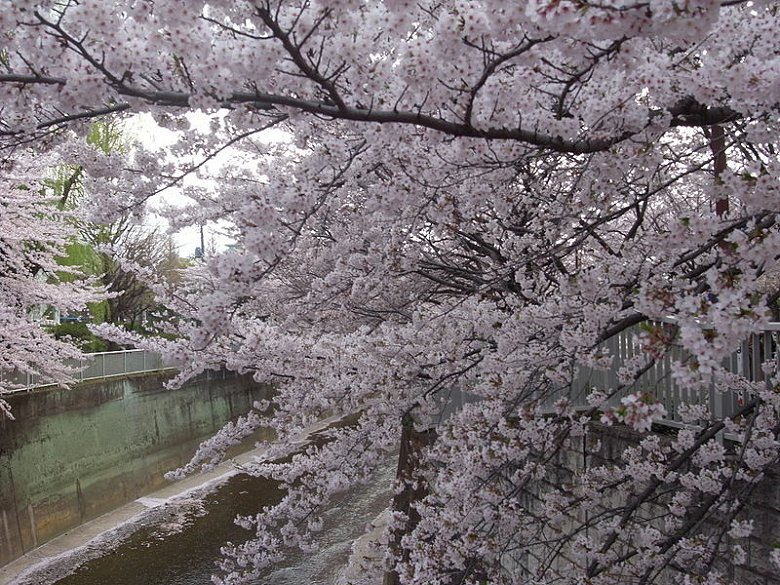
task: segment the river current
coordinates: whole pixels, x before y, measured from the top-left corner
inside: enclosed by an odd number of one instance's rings
[[[247,539],[249,533],[232,522],[236,515],[246,515],[279,501],[283,494],[274,481],[237,474],[205,496],[171,504],[157,516],[157,521],[140,528],[98,557],[84,563],[73,574],[54,582],[58,585],[189,585],[211,583],[210,576],[218,570],[216,564],[220,557],[220,547],[229,541],[241,542]],[[274,585],[335,584],[344,569],[354,541],[364,533],[366,526],[389,506],[394,465],[389,461],[372,484],[353,489],[340,500],[332,504],[324,514],[324,528],[318,540],[320,547],[316,553],[293,552],[283,564],[255,583]]]

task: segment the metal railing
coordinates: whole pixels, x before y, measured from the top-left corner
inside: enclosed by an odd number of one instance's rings
[[[672,364],[692,357],[678,344],[673,342],[670,348],[621,394],[615,394],[609,401],[615,406],[626,393],[639,391],[649,393],[664,405],[667,412],[666,421],[673,422],[680,421],[679,408],[681,404],[704,404],[714,416],[720,418],[736,413],[749,397],[749,392],[739,386],[722,391],[712,389],[696,391],[680,386],[672,373]],[[621,386],[618,373],[627,361],[638,356],[649,358],[638,340],[642,324],[623,331],[604,342],[603,346],[612,357],[610,368],[601,369],[578,365],[567,397],[576,408],[587,406],[586,396],[595,388],[606,392]],[[74,368],[73,381],[79,382],[126,375],[156,372],[176,368],[157,353],[141,349],[85,354],[84,359],[65,362]],[[780,368],[780,323],[770,323],[743,341],[738,349],[725,359],[722,364],[727,372],[737,375],[749,383],[763,382],[769,383],[763,367],[766,363],[772,363],[775,370]],[[20,372],[0,373],[0,383],[7,388],[25,390],[48,385],[39,375]],[[457,393],[458,397],[449,397],[449,411],[470,400]],[[674,322],[652,322],[655,327],[665,328],[673,335]],[[565,394],[546,398],[550,405]]]
[[[132,374],[151,373],[175,368],[170,363],[166,362],[160,354],[142,349],[85,354],[83,359],[77,360],[66,360],[65,364],[73,368],[72,382],[79,382]],[[4,386],[15,391],[26,390],[49,385],[40,375],[16,371],[3,373],[0,379]]]
[[[709,389],[695,391],[680,385],[672,374],[673,364],[693,357],[674,341],[660,359],[656,359],[644,373],[621,394],[617,394],[611,398],[610,403],[615,406],[626,393],[640,391],[653,395],[665,407],[667,414],[664,420],[674,423],[680,421],[679,408],[681,404],[698,404],[707,406],[713,417],[722,418],[735,414],[750,398],[749,385],[757,383],[770,383],[763,367],[768,364],[773,372],[780,366],[780,323],[770,323],[759,331],[748,336],[733,353],[723,360],[722,365],[726,372],[740,377],[746,384],[735,378],[734,383],[723,389],[716,390],[714,383]],[[637,356],[645,356],[646,364],[650,364],[650,357],[641,347],[638,338],[642,324],[623,331],[602,344],[612,357],[611,367],[604,369],[596,369],[579,365],[572,384],[570,398],[576,406],[585,406],[585,397],[594,388],[604,391],[620,387],[618,372],[628,361]],[[667,322],[653,322],[653,326],[664,329],[673,336],[675,324],[671,320]]]

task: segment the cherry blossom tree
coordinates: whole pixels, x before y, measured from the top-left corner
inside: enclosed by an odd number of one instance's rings
[[[204,445],[184,473],[210,463],[261,425],[277,430],[271,460],[254,468],[288,487],[282,503],[238,522],[255,533],[247,543],[226,546],[220,582],[250,580],[294,546],[314,547],[322,509],[330,498],[371,475],[402,443],[397,490],[382,566],[388,583],[722,583],[745,558],[744,540],[751,534],[751,494],[779,457],[776,367],[767,362],[760,382],[725,371],[722,362],[748,334],[767,324],[777,304],[780,65],[778,6],[766,1],[531,0],[524,2],[197,1],[119,0],[109,5],[84,0],[46,3],[23,1],[3,6],[2,145],[6,152],[107,114],[147,111],[182,134],[172,152],[201,161],[183,166],[141,150],[125,157],[84,151],[79,155],[100,216],[111,216],[208,170],[207,162],[228,151],[236,158],[209,180],[184,189],[194,204],[173,218],[174,225],[229,219],[238,246],[194,269],[185,293],[159,290],[179,316],[177,341],[154,344],[179,360],[184,377],[221,364],[279,385],[270,415],[263,405]],[[597,420],[645,431],[664,410],[640,382],[655,363],[674,358],[673,378],[690,394],[744,387],[749,398],[733,417],[717,416],[700,403],[679,406],[687,425],[669,439],[647,434],[613,461],[581,468],[562,480],[554,472],[572,445],[594,437]],[[578,371],[608,369],[614,360],[603,342],[637,326],[642,353],[623,363],[614,384],[583,383]],[[327,443],[292,455],[294,437],[309,423],[328,415],[353,416],[355,423],[329,430]],[[185,111],[221,112],[210,133],[187,131]],[[288,132],[290,141],[271,145],[258,139],[272,126]],[[466,398],[461,409],[448,408],[455,395]]]
[[[66,312],[81,310],[87,302],[97,299],[97,289],[77,273],[59,265],[56,260],[74,232],[66,214],[57,210],[55,203],[47,197],[43,181],[56,158],[28,150],[16,152],[13,158],[3,161],[0,182],[0,251],[0,348],[0,418],[14,417],[2,396],[25,385],[29,377],[39,382],[48,381],[66,383],[73,371],[64,363],[68,358],[77,358],[81,355],[72,345],[56,340],[43,329],[41,316],[52,307]]]

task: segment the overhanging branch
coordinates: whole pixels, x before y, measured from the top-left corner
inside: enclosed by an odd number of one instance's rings
[[[244,91],[234,93],[216,101],[221,107],[231,108],[241,104],[264,110],[283,108],[290,108],[335,119],[382,124],[395,124],[410,125],[433,130],[452,136],[516,141],[556,152],[575,154],[586,154],[604,151],[634,136],[637,132],[627,131],[608,138],[589,139],[584,137],[576,138],[566,138],[529,129],[500,127],[478,128],[468,122],[452,121],[423,112],[394,109],[388,110],[352,106],[285,95],[279,95],[253,91]],[[690,98],[686,98],[668,109],[672,116],[671,126],[704,126],[729,123],[740,119],[743,115],[727,107],[707,107]],[[192,94],[188,92],[148,90],[122,82],[113,86],[120,95],[131,97],[164,107],[190,108]],[[130,109],[130,104],[118,103],[108,107],[88,110],[45,121],[37,125],[38,130],[80,119],[92,118],[107,114]],[[64,79],[14,75],[0,76],[1,82],[62,84]],[[15,135],[17,131],[6,131],[0,135]]]
[[[669,112],[672,116],[671,126],[695,126],[697,127],[731,123],[742,118],[743,115],[729,107],[709,107],[700,103],[690,96],[681,100],[669,109]]]

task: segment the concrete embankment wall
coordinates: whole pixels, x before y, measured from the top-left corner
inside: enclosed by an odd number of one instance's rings
[[[193,380],[178,390],[167,390],[162,387],[171,374],[151,374],[82,383],[69,389],[44,388],[9,397],[16,421],[0,420],[0,566],[69,529],[166,484],[164,473],[188,461],[198,444],[230,420],[249,411],[253,402],[269,397],[271,391],[248,378],[215,373]]]

